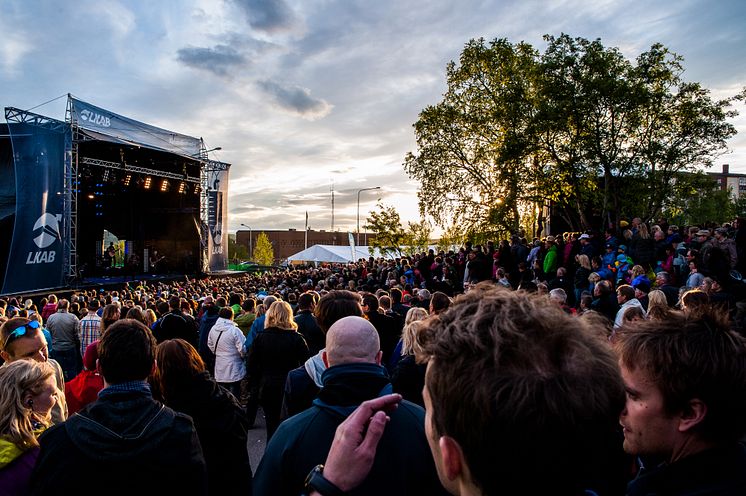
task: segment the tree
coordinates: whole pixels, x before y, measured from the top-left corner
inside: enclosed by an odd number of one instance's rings
[[[680,176],[706,166],[727,149],[725,142],[737,132],[727,120],[736,115],[732,103],[743,100],[746,92],[717,101],[700,84],[683,81],[683,59],[658,43],[631,62],[616,48],[605,47],[600,41],[562,36],[546,36],[547,49],[541,54],[527,43],[512,44],[503,38],[487,43],[481,38],[467,43],[457,64],[451,61],[446,70],[448,88],[440,103],[424,108],[414,126],[418,152],[406,154],[404,170],[421,184],[418,196],[421,213],[433,216],[441,228],[458,222],[469,237],[517,231],[522,212],[536,212],[535,206],[550,204],[575,230],[591,228],[595,217],[616,226],[620,216],[652,218],[659,214],[667,198],[673,194]]]
[[[728,191],[721,189],[714,179],[701,172],[694,174],[681,175],[674,185],[673,194],[663,205],[662,210],[663,215],[673,223],[680,225],[696,225],[703,226],[712,222],[721,224],[733,218],[737,210],[737,203],[732,201]]]
[[[244,260],[248,258],[248,251],[246,246],[240,245],[236,243],[236,234],[229,234],[228,239],[228,249],[229,259],[234,260]]]
[[[416,223],[408,222],[406,230],[402,225],[400,215],[393,206],[387,206],[380,202],[377,205],[377,211],[371,211],[364,228],[375,233],[375,239],[371,240],[369,249],[372,255],[374,249],[378,248],[382,253],[392,253],[399,256],[410,255],[427,250],[432,230],[430,223],[426,219]]]
[[[271,265],[274,261],[274,253],[272,245],[266,233],[261,232],[256,239],[256,243],[253,254],[253,260],[262,265]]]
[[[426,252],[430,244],[430,239],[432,232],[432,228],[429,222],[425,220],[415,223],[409,222],[404,234],[404,246],[407,255],[412,255],[416,253]]]
[[[377,211],[370,211],[364,229],[371,231],[375,233],[375,238],[370,240],[369,245],[372,255],[373,249],[377,248],[383,253],[394,253],[401,257],[404,254],[402,248],[405,243],[405,232],[402,226],[400,216],[393,206],[386,206],[380,201],[376,205]]]
[[[480,39],[470,41],[462,52],[459,66],[452,62],[447,67],[448,89],[441,103],[425,108],[414,126],[419,152],[407,154],[404,166],[407,173],[421,183],[418,196],[422,216],[432,216],[441,228],[458,221],[467,233],[516,231],[519,223],[518,204],[530,194],[533,171],[529,158],[532,146],[527,130],[534,111],[532,100],[532,82],[536,65],[536,52],[530,45],[523,43],[513,45],[506,40],[495,40],[488,44]]]

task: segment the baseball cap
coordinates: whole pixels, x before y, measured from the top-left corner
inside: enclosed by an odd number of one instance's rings
[[[579,236],[579,239],[588,239],[591,237],[586,233],[584,233]]]

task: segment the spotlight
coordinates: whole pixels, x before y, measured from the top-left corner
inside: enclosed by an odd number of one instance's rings
[[[163,179],[161,185],[160,191],[163,192],[167,192],[169,189],[169,182],[167,179]]]
[[[152,178],[150,177],[146,177],[144,183],[144,189],[150,189],[152,182]]]
[[[187,186],[186,182],[182,181],[181,181],[179,185],[178,193],[182,194],[186,193]]]
[[[103,182],[107,182],[109,179],[110,175],[110,171],[107,169],[105,169],[103,173]]]
[[[132,174],[126,174],[123,181],[124,186],[126,186],[126,187],[130,185],[132,178]]]
[[[199,194],[201,192],[201,188],[199,184],[195,184],[194,190],[194,194]]]

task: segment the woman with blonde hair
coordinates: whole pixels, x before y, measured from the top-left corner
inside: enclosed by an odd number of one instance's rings
[[[402,332],[402,336],[395,347],[389,360],[387,368],[389,372],[393,374],[400,360],[408,353],[403,352],[404,341],[403,343],[404,334],[404,330],[413,322],[426,319],[429,315],[428,311],[420,307],[412,307],[407,312],[405,318]]]
[[[660,290],[653,290],[648,293],[648,301],[647,320],[664,320],[670,315],[671,309],[669,308],[665,294]]]
[[[146,326],[152,329],[152,325],[156,322],[157,318],[156,314],[155,313],[152,309],[149,308],[143,311]]]
[[[0,490],[4,494],[27,494],[31,476],[39,451],[38,437],[51,423],[51,410],[58,400],[59,391],[57,385],[54,368],[48,363],[31,360],[17,360],[0,367]]]
[[[250,390],[260,389],[259,399],[264,410],[266,421],[268,442],[279,425],[285,381],[289,371],[301,366],[310,355],[309,349],[303,336],[297,332],[297,325],[294,320],[292,309],[288,303],[278,300],[271,304],[266,313],[264,331],[257,334],[249,350],[247,359]]]
[[[394,392],[401,394],[403,398],[424,407],[424,401],[422,395],[425,380],[426,364],[418,362],[418,357],[422,355],[423,350],[420,337],[426,325],[425,320],[417,320],[405,325],[402,336],[402,357],[393,372],[391,381]]]

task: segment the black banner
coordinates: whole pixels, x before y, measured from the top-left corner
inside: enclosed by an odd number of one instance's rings
[[[2,292],[6,294],[49,288],[62,287],[64,280],[64,245],[63,241],[64,223],[70,220],[64,218],[64,178],[66,151],[70,148],[71,138],[70,128],[61,122],[48,119],[43,122],[8,122],[12,142],[16,184],[15,220],[10,253]]]

